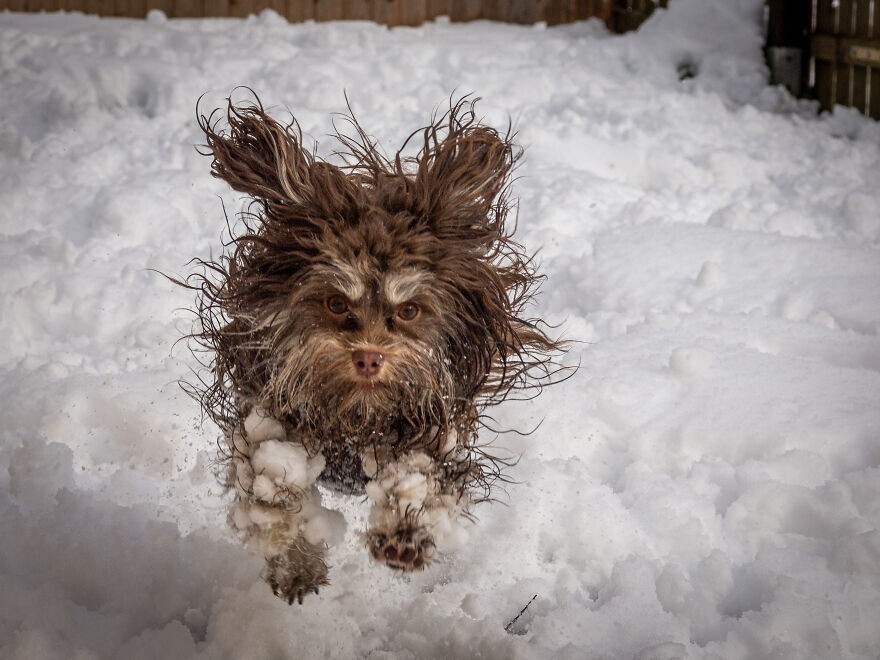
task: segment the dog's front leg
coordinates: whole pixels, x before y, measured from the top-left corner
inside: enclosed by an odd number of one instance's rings
[[[421,570],[433,560],[435,550],[451,549],[458,545],[467,534],[462,524],[467,515],[471,499],[466,482],[460,471],[422,451],[414,451],[394,459],[388,459],[368,450],[361,458],[366,474],[372,479],[366,484],[366,492],[372,504],[369,516],[366,543],[373,558],[393,568],[405,571]]]
[[[317,592],[319,587],[328,584],[325,551],[327,546],[342,537],[345,525],[341,514],[321,507],[320,494],[314,485],[324,466],[324,458],[319,454],[310,457],[302,445],[289,439],[282,425],[259,410],[254,410],[227,440],[232,453],[228,483],[237,493],[230,516],[231,525],[241,532],[248,547],[266,558],[264,576],[276,595],[291,603],[295,600],[301,603],[305,595]]]

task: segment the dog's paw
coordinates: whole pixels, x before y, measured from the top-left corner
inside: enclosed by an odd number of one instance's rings
[[[371,556],[377,561],[384,563],[391,568],[407,572],[424,569],[433,559],[434,543],[433,539],[428,531],[422,527],[401,526],[391,534],[387,534],[373,530],[367,533],[367,541]]]
[[[324,551],[322,547],[310,543],[300,536],[283,552],[268,558],[264,574],[264,578],[272,589],[274,594],[291,604],[296,600],[300,605],[306,595],[319,592],[319,587],[328,585],[328,568],[324,560]]]

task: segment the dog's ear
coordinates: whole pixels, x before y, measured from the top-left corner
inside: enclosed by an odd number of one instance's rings
[[[422,204],[421,212],[435,231],[442,234],[479,229],[493,220],[493,209],[505,203],[503,192],[507,185],[510,173],[517,158],[509,137],[502,137],[495,129],[475,124],[472,107],[467,109],[467,115],[464,121],[455,116],[462,104],[452,109],[448,132],[442,140],[437,138],[437,124],[425,130],[425,146],[418,158],[415,182]]]
[[[353,194],[352,186],[338,167],[320,160],[302,147],[302,134],[295,120],[285,127],[267,114],[257,98],[254,104],[236,105],[229,101],[226,117],[228,127],[224,130],[220,129],[216,111],[209,116],[200,115],[199,123],[206,137],[208,151],[204,154],[214,156],[211,167],[213,175],[226,181],[233,189],[248,194],[263,205],[269,217],[283,217],[290,214],[291,209],[307,210],[312,209],[327,217],[345,215]]]

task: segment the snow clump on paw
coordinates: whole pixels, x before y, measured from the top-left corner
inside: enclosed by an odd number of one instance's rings
[[[244,432],[250,443],[260,443],[269,440],[276,440],[285,441],[287,438],[284,428],[280,421],[272,417],[266,412],[260,408],[255,407],[246,418],[244,422]]]
[[[461,522],[470,502],[466,492],[443,493],[437,475],[440,468],[429,456],[421,452],[415,452],[387,465],[379,471],[375,479],[366,484],[366,495],[374,503],[369,516],[370,527],[374,529],[385,529],[390,533],[408,516],[414,516],[418,523],[430,532],[439,550],[447,550],[456,547],[467,535]]]
[[[259,498],[267,501],[281,489],[306,489],[313,484],[324,469],[325,461],[321,454],[311,457],[302,446],[275,440],[266,440],[255,449],[251,458],[251,464],[256,475],[254,482],[254,494]]]

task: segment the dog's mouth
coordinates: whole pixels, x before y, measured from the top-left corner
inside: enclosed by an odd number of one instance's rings
[[[360,377],[353,379],[352,384],[356,391],[369,393],[373,393],[388,389],[388,385],[378,378],[361,378]]]

